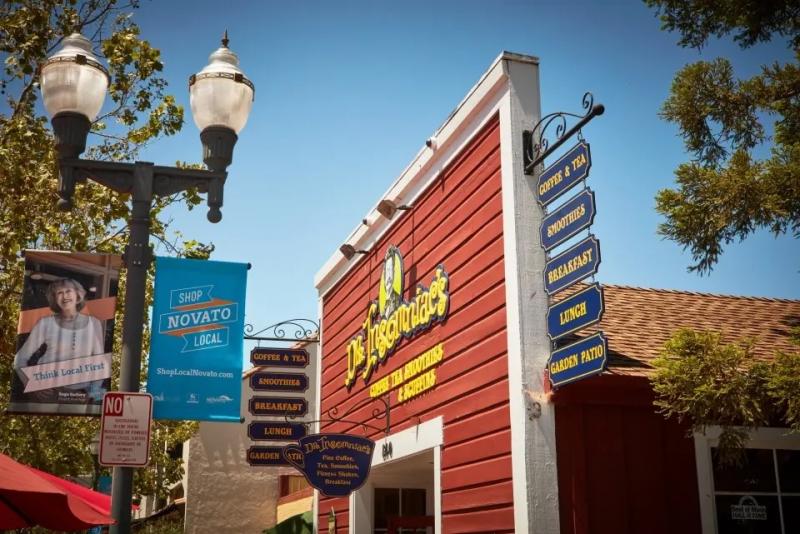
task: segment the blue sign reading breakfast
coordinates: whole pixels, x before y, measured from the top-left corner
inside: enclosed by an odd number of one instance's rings
[[[345,497],[362,486],[368,477],[375,443],[368,438],[345,434],[313,434],[299,439],[299,445],[288,445],[283,448],[284,457],[288,462],[302,472],[310,484],[328,497]]]
[[[306,415],[308,411],[308,404],[305,398],[277,397],[264,397],[254,396],[249,400],[248,405],[249,412],[253,415],[286,416],[296,417]]]
[[[542,247],[547,251],[567,240],[592,224],[595,214],[595,200],[593,191],[587,188],[544,218],[540,231]]]
[[[537,182],[538,201],[544,206],[548,204],[566,192],[588,176],[591,165],[590,149],[588,143],[581,141],[557,161],[542,172]]]
[[[601,332],[587,338],[555,351],[551,355],[547,365],[549,376],[553,386],[557,387],[574,381],[601,373],[607,366],[607,340]]]
[[[217,421],[240,421],[240,409],[243,338],[243,314],[248,264],[158,257],[155,263],[155,291],[147,389],[153,396],[153,418],[160,419],[208,420]]]
[[[550,307],[547,313],[548,336],[554,340],[597,322],[601,319],[604,309],[603,291],[599,284],[595,283]]]
[[[551,295],[591,275],[596,274],[600,263],[600,255],[599,242],[594,236],[590,236],[546,263],[544,274],[546,292]]]

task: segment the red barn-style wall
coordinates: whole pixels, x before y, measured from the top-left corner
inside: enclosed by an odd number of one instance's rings
[[[700,513],[693,440],[688,435],[688,428],[666,419],[656,412],[653,403],[653,391],[645,377],[604,375],[558,390],[553,399],[556,405],[556,429],[560,517],[562,534],[612,533],[619,534],[689,534],[700,533]]]
[[[392,434],[441,415],[443,419],[444,443],[441,456],[442,522],[443,532],[514,532],[513,510],[502,215],[499,118],[495,116],[482,128],[414,203],[413,210],[397,214],[394,225],[322,299],[322,350],[321,415],[336,406],[342,411],[369,397],[369,385],[441,342],[444,346],[444,359],[436,369],[436,385],[421,395],[398,405],[392,392],[391,429]],[[417,283],[429,288],[436,266],[443,265],[449,277],[450,308],[445,322],[434,324],[425,332],[401,341],[391,356],[376,369],[367,385],[359,376],[349,392],[345,386],[348,342],[360,332],[370,301],[377,299],[385,251],[393,244],[401,250],[404,264],[404,299],[409,300]],[[348,500],[320,497],[318,512],[319,527],[325,528],[332,505],[336,511],[338,532],[348,532]],[[360,427],[341,423],[323,425],[321,431],[364,433]],[[374,404],[347,417],[359,421],[369,421]]]

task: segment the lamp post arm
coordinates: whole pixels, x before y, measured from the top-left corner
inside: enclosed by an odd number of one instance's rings
[[[128,163],[88,160],[76,158],[60,158],[59,163],[60,175],[59,186],[60,206],[69,209],[72,205],[72,198],[76,184],[84,182],[89,179],[120,193],[135,193],[135,187],[141,187],[140,180],[135,178],[139,169],[148,168],[150,195],[161,197],[194,188],[203,193],[207,193],[207,203],[209,207],[208,219],[215,223],[221,220],[221,209],[223,202],[223,190],[227,175],[226,171],[181,168],[158,166],[145,162]]]

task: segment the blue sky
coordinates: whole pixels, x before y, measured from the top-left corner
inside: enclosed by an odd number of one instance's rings
[[[743,51],[728,42],[712,43],[701,53],[676,47],[677,35],[662,32],[654,12],[638,1],[379,1],[145,1],[135,16],[146,39],[161,50],[171,90],[187,110],[187,124],[178,136],[160,141],[142,153],[143,159],[162,164],[200,160],[200,141],[188,108],[187,76],[202,69],[226,27],[243,69],[256,85],[254,109],[237,145],[226,188],[222,222],[216,226],[206,222],[204,209],[172,212],[176,225],[186,236],[216,244],[215,259],[253,263],[248,284],[247,320],[258,327],[293,317],[317,318],[317,299],[313,277],[502,50],[539,56],[542,111],[580,111],[581,96],[590,90],[607,110],[583,131],[591,145],[593,163],[589,184],[596,192],[598,213],[593,230],[600,240],[603,260],[597,280],[608,283],[742,295],[800,298],[800,248],[793,238],[761,233],[742,243],[728,246],[718,266],[705,278],[685,271],[692,257],[656,234],[659,217],[654,210],[654,193],[673,184],[672,169],[687,158],[675,127],[656,116],[676,70],[688,62],[722,55],[730,57],[742,77],[756,73],[760,63],[790,57],[782,42]]]

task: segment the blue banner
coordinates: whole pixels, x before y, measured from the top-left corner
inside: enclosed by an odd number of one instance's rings
[[[585,339],[555,351],[551,354],[547,367],[551,383],[556,387],[601,373],[607,366],[607,341],[602,333],[598,333]]]
[[[548,204],[566,192],[588,176],[591,165],[591,157],[588,143],[581,141],[551,166],[544,170],[537,181],[538,202],[543,206]]]
[[[591,226],[595,215],[595,200],[593,191],[586,189],[581,192],[544,218],[540,231],[542,247],[547,251],[564,242],[582,230]]]
[[[283,450],[285,459],[304,474],[310,485],[328,497],[345,497],[363,485],[369,474],[374,446],[374,442],[366,437],[344,434],[313,434],[299,439],[299,445],[286,445]]]
[[[239,422],[242,384],[243,322],[246,288],[247,264],[157,257],[147,391],[153,395],[153,415],[155,419],[230,421]]]
[[[550,307],[547,313],[548,336],[553,340],[595,323],[601,319],[604,309],[604,302],[602,288],[596,283]]]
[[[590,236],[561,254],[547,262],[544,273],[545,283],[545,289],[548,295],[552,295],[589,276],[597,273],[600,262],[600,252],[598,240],[594,236]]]

